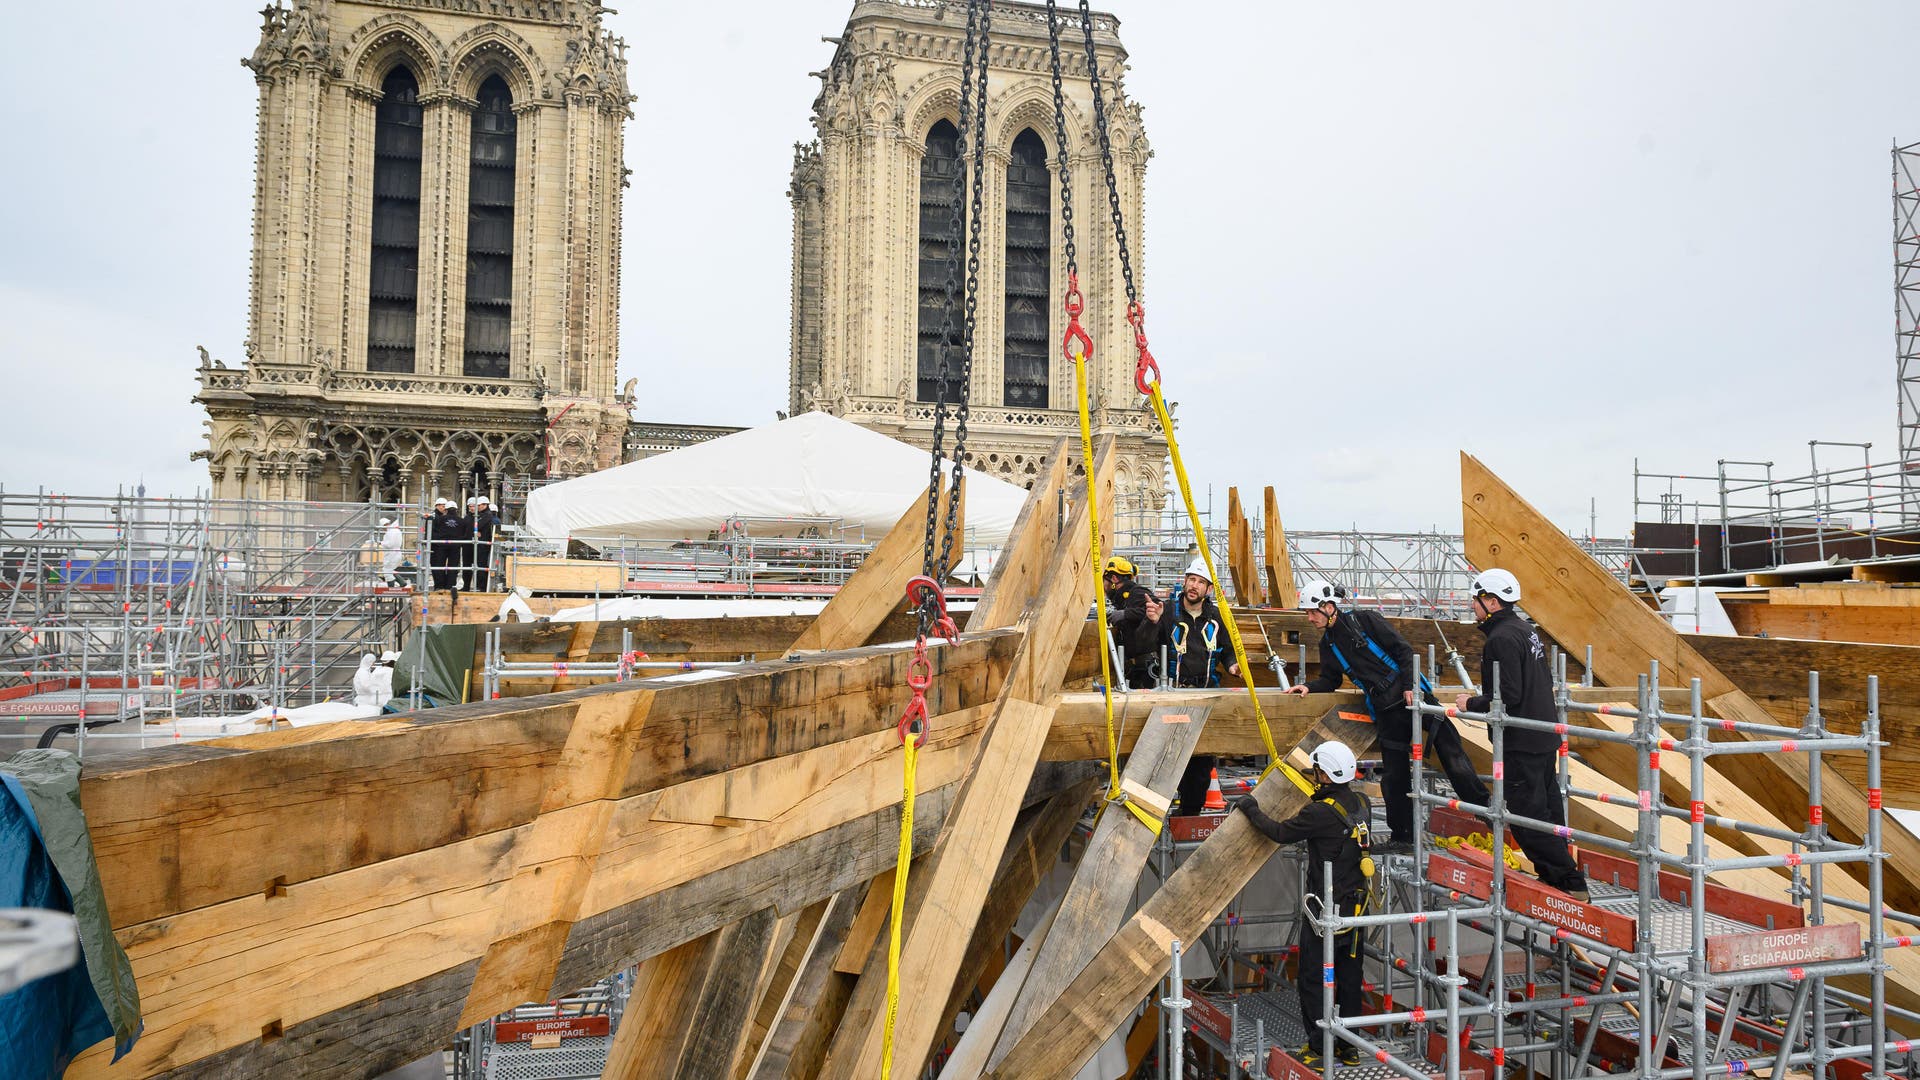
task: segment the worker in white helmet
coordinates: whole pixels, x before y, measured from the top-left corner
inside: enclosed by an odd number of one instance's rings
[[[1204,558],[1194,558],[1185,571],[1180,591],[1160,608],[1157,639],[1165,650],[1176,687],[1201,688],[1219,686],[1223,675],[1240,675],[1218,607],[1211,595],[1214,583]],[[1192,756],[1179,782],[1178,797],[1184,813],[1196,813],[1203,803],[1217,759],[1211,755]]]
[[[1414,828],[1411,794],[1412,761],[1411,754],[1415,651],[1385,618],[1369,610],[1342,608],[1338,602],[1345,595],[1327,581],[1306,581],[1298,601],[1312,626],[1321,632],[1318,675],[1311,681],[1289,688],[1288,693],[1326,693],[1337,689],[1349,678],[1362,690],[1375,730],[1383,764],[1382,794],[1392,838],[1382,851],[1410,849]],[[1439,762],[1460,800],[1483,806],[1490,797],[1465,750],[1457,731],[1444,716],[1423,717],[1424,745],[1430,753],[1428,760]],[[1424,675],[1418,690],[1428,704],[1439,705]]]
[[[1455,701],[1456,709],[1483,714],[1491,707],[1493,688],[1497,685],[1505,714],[1550,723],[1557,721],[1552,678],[1544,645],[1534,625],[1519,616],[1516,607],[1522,595],[1519,580],[1505,569],[1491,568],[1477,575],[1470,585],[1472,610],[1486,639],[1481,657],[1481,695],[1458,694]],[[1559,826],[1566,825],[1564,797],[1559,787],[1557,759],[1562,740],[1554,732],[1510,727],[1503,730],[1504,800],[1510,812]],[[1588,881],[1570,853],[1567,841],[1549,832],[1515,826],[1511,834],[1532,861],[1541,881],[1584,902],[1589,898]]]
[[[1331,741],[1320,744],[1310,755],[1316,787],[1305,806],[1291,818],[1277,822],[1265,814],[1252,794],[1239,798],[1235,804],[1255,829],[1276,843],[1305,842],[1307,854],[1308,908],[1315,913],[1322,911],[1326,866],[1332,865],[1333,899],[1341,917],[1353,917],[1365,906],[1371,872],[1370,835],[1371,808],[1366,797],[1351,787],[1357,773],[1356,757],[1346,743]],[[1319,1022],[1324,1019],[1324,942],[1320,932],[1305,924],[1300,935],[1296,981],[1308,1041],[1295,1056],[1309,1068],[1320,1068],[1322,1037]],[[1358,929],[1335,935],[1333,958],[1335,1003],[1342,1018],[1363,1014],[1363,959],[1359,954]],[[1357,1047],[1341,1042],[1337,1054],[1342,1063],[1352,1065],[1360,1061]]]

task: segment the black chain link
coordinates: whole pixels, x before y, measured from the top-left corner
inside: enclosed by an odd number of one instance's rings
[[[1071,186],[1071,173],[1065,116],[1061,56],[1058,29],[1058,19],[1055,0],[1047,0],[1047,8],[1057,156],[1061,195],[1065,269],[1069,275],[1077,274],[1077,256]]]
[[[1087,73],[1091,88],[1095,130],[1102,163],[1111,219],[1117,242],[1117,251],[1130,312],[1138,300],[1125,224],[1118,193],[1103,92],[1095,49],[1091,9],[1088,0],[1079,0],[1080,18],[1083,34]]]
[[[992,0],[968,0],[962,71],[962,94],[959,102],[953,203],[950,221],[952,240],[948,253],[933,426],[923,558],[923,574],[938,581],[939,570],[950,565],[959,512],[964,465],[977,312],[985,137],[973,128],[984,126]],[[949,358],[957,343],[961,356],[956,405],[952,471],[944,528],[939,528],[938,499],[949,385],[953,382]],[[953,315],[960,274],[960,239],[963,229],[968,235],[963,322],[956,342]],[[934,621],[938,598],[930,592],[920,598],[919,635],[924,637]],[[967,158],[971,133],[973,154],[970,167]]]

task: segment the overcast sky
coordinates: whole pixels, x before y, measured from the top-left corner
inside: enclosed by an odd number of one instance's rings
[[[1145,261],[1150,330],[1195,480],[1224,502],[1225,485],[1276,485],[1291,528],[1459,529],[1457,450],[1472,450],[1565,526],[1584,528],[1591,496],[1607,533],[1629,521],[1633,459],[1653,471],[1711,472],[1717,458],[1771,459],[1798,470],[1812,438],[1871,441],[1880,460],[1896,455],[1889,146],[1920,139],[1920,82],[1911,74],[1920,5],[1896,2],[1319,3],[1116,1],[1150,138]],[[187,492],[203,481],[200,410],[191,404],[196,343],[235,364],[245,332],[255,86],[237,61],[256,44],[259,0],[119,1],[89,8],[85,49],[17,47],[0,70],[0,108],[12,152],[0,179],[0,354],[13,407],[0,431],[0,484],[104,493],[144,477],[151,492]],[[629,40],[636,118],[629,124],[621,376],[642,380],[641,419],[749,425],[769,421],[786,400],[791,209],[784,195],[793,142],[810,137],[809,108],[849,0],[619,1],[609,25]],[[73,42],[70,9],[25,3],[8,14],[13,42]]]

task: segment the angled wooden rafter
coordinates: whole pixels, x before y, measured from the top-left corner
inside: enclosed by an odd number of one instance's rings
[[[1039,596],[1022,620],[1026,647],[1015,657],[973,767],[961,784],[955,808],[926,867],[909,877],[900,966],[901,984],[893,1051],[903,1070],[916,1070],[932,1051],[939,1019],[1012,825],[1013,813],[1003,794],[1033,770],[1051,723],[1051,701],[1063,682],[1094,587],[1090,548],[1070,539],[1088,534],[1090,509],[1084,501],[1074,507]],[[827,1059],[824,1077],[871,1078],[880,1071],[887,980],[885,956],[876,955],[867,965]],[[1112,484],[1117,455],[1113,438],[1102,438],[1089,479],[1098,492],[1102,532],[1111,531]]]

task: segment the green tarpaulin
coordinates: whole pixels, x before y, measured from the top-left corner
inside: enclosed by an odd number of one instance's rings
[[[424,707],[435,707],[466,702],[479,628],[472,624],[422,626],[410,635],[394,668],[394,701],[404,709],[414,686],[416,671]]]

